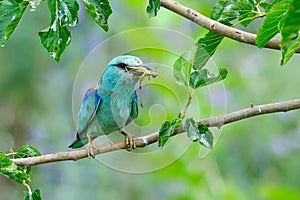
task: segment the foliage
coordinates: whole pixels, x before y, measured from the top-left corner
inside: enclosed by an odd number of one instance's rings
[[[227,25],[235,26],[239,24],[247,26],[255,19],[261,17],[266,17],[260,29],[256,40],[258,47],[262,47],[280,31],[282,38],[281,44],[282,52],[281,65],[285,64],[292,56],[299,45],[300,41],[298,32],[300,28],[298,20],[300,6],[298,0],[276,0],[271,3],[263,0],[256,1],[250,0],[221,0],[212,7],[211,18]],[[39,32],[41,43],[48,52],[52,58],[59,62],[62,54],[71,41],[71,33],[68,27],[75,26],[78,22],[78,14],[79,6],[76,0],[48,0],[48,5],[51,17],[50,26],[46,29]],[[5,0],[0,0],[0,15],[2,19],[0,23],[0,46],[4,46],[15,29],[28,5],[28,3],[33,11],[43,1],[31,0],[27,1]],[[93,0],[83,0],[84,5],[88,13],[101,28],[108,32],[108,18],[113,13],[108,0],[95,1]],[[212,32],[208,32],[202,39],[201,37],[196,45],[200,47],[196,54],[201,54],[201,56],[196,55],[197,60],[194,67],[204,66],[209,57],[213,54],[224,37]],[[150,17],[156,16],[160,6],[160,0],[149,0],[149,4],[146,9]],[[207,46],[207,41],[215,41],[211,44]],[[235,24],[231,24],[234,20],[238,20]],[[265,12],[261,11],[262,8]]]
[[[108,0],[102,0],[98,1],[94,0],[91,1],[87,0],[83,0],[83,2],[87,10],[87,11],[97,24],[106,31],[108,31],[108,19],[109,17],[112,13],[112,11]]]
[[[170,137],[177,132],[181,124],[182,120],[181,118],[177,118],[171,121],[172,122],[166,121],[164,122],[161,127],[159,133],[158,146],[164,146],[167,141],[169,138]]]
[[[197,52],[191,51],[187,52],[181,55],[175,62],[173,66],[173,74],[178,84],[186,88],[189,94],[189,97],[185,106],[176,119],[171,122],[165,121],[162,125],[159,131],[159,141],[158,146],[163,146],[171,136],[176,134],[179,127],[183,120],[185,120],[186,112],[191,103],[192,97],[193,99],[194,90],[217,82],[225,79],[227,75],[228,71],[224,68],[219,68],[219,75],[215,75],[207,69],[204,68],[204,66],[207,62],[209,57],[215,52],[215,48],[207,48],[208,52],[202,49],[198,41],[194,48]],[[197,141],[199,140],[202,145],[209,148],[212,148],[213,141],[213,137],[207,126],[198,122],[195,122],[193,118],[188,118],[190,119],[186,119],[186,130],[190,139],[193,141]],[[205,61],[200,62],[198,61],[202,59],[196,59],[199,57],[205,57]],[[204,40],[207,42],[202,42],[203,47],[210,41]]]
[[[28,184],[30,181],[30,175],[31,167],[24,167],[16,165],[10,158],[9,156],[11,156],[14,158],[23,158],[37,156],[41,155],[41,153],[34,147],[27,145],[21,147],[15,152],[11,152],[8,154],[3,153],[5,152],[0,152],[0,173],[21,184],[22,184],[28,188],[28,193],[27,191],[23,192],[25,193],[25,200],[31,200],[29,199],[37,200],[41,199],[40,191],[36,190],[32,193],[30,188]]]
[[[28,5],[28,2],[24,1],[18,2],[14,0],[1,0],[0,3],[0,14],[1,18],[0,25],[0,46],[3,47],[15,29],[24,13]]]
[[[299,1],[295,0],[281,0],[283,1],[274,2],[273,6],[270,7],[270,11],[266,13],[266,18],[261,28],[258,33],[257,42],[258,47],[262,47],[272,38],[278,33],[281,33],[281,45],[282,55],[281,64],[284,65],[292,56],[295,52],[300,43],[299,31],[300,29],[299,19],[300,15],[299,13],[300,9],[300,5]]]
[[[186,120],[186,123],[185,128],[189,138],[195,142],[195,141],[199,141],[202,145],[208,148],[212,148],[213,146],[213,136],[211,132],[208,128],[208,127],[203,124],[199,122],[197,122],[192,118],[190,118]]]
[[[39,189],[36,189],[33,193],[27,192],[29,191],[24,191],[25,197],[24,199],[27,200],[42,200],[41,195],[41,193]]]
[[[21,184],[23,181],[28,182],[30,181],[29,174],[21,168],[12,162],[8,156],[5,153],[1,152],[0,157],[0,163],[1,163],[0,167],[0,172],[4,175],[10,178]]]
[[[255,1],[251,0],[221,0],[212,7],[211,14],[211,18],[229,26],[237,27],[238,25],[247,26],[258,18],[265,18],[259,30],[256,42],[259,47],[262,47],[278,33],[281,35],[282,65],[286,64],[292,56],[300,43],[299,30],[299,17],[300,3],[296,0],[279,0],[269,1],[259,0]],[[220,68],[217,75],[204,67],[216,51],[224,37],[212,32],[207,32],[204,36],[199,39],[195,45],[192,51],[184,53],[175,61],[173,68],[174,76],[177,82],[187,90],[192,99],[194,90],[225,79],[228,73],[226,69]],[[71,39],[70,27],[77,25],[79,5],[76,0],[48,0],[48,6],[51,17],[49,27],[39,33],[41,43],[53,59],[59,62],[64,51],[70,43]],[[186,105],[176,119],[164,122],[160,130],[159,146],[165,145],[170,136],[175,135],[183,121],[190,140],[198,141],[207,148],[212,148],[214,139],[209,128],[189,116],[186,118],[186,111],[191,103],[189,98]],[[12,0],[0,0],[0,45],[4,46],[12,35],[20,21],[25,11],[29,9],[34,11],[38,5],[44,1],[36,0],[28,1]],[[23,146],[19,150],[7,154],[2,152],[0,154],[0,173],[19,183],[29,187],[31,167],[24,167],[16,166],[10,159],[15,158],[37,156],[41,154],[33,147],[29,146]],[[108,31],[108,21],[112,11],[108,0],[98,1],[88,0],[84,0],[83,3],[88,13],[92,18],[103,30]],[[150,0],[146,10],[150,17],[156,16],[160,6],[160,1]],[[286,198],[291,193],[279,187],[274,189],[265,188],[265,195],[274,196],[279,193]],[[24,192],[26,199],[41,199],[40,189],[33,191],[29,190]],[[281,171],[274,167],[271,173],[277,172],[276,176],[280,175]],[[227,162],[226,153],[223,154],[224,162]],[[229,151],[228,155],[232,155],[238,152]],[[241,146],[243,142],[238,142]],[[293,177],[290,173],[288,177]],[[296,189],[294,192],[298,194]],[[235,57],[232,59],[239,59]]]
[[[160,0],[149,0],[149,5],[148,5],[146,10],[150,17],[154,17],[156,16],[158,11],[160,8]]]
[[[159,133],[159,141],[162,141],[157,145],[163,146],[171,135],[176,134],[177,130],[174,126],[174,121],[181,121],[185,120],[186,111],[190,105],[195,89],[212,84],[225,79],[228,72],[225,68],[219,68],[219,75],[217,75],[204,68],[210,57],[215,53],[216,49],[224,37],[212,32],[208,32],[205,36],[200,38],[195,45],[192,51],[186,52],[180,56],[175,62],[173,66],[173,74],[178,84],[186,88],[189,94],[189,98],[186,105],[178,116],[178,118],[173,120],[171,123],[167,121],[161,125]],[[205,125],[195,121],[191,118],[186,120],[188,136],[193,141],[199,141],[204,147],[212,148],[213,141],[213,137],[210,131]],[[225,11],[228,2],[221,0],[220,2],[216,3],[212,10],[211,18],[229,24],[228,15],[234,11]],[[225,14],[227,17],[223,18]]]
[[[39,36],[42,44],[46,49],[49,53],[52,58],[59,62],[62,53],[69,44],[71,40],[71,34],[67,26],[74,26],[78,23],[78,18],[77,13],[79,9],[79,6],[76,0],[48,0],[48,7],[51,15],[51,19],[50,26],[45,30],[39,32]]]
[[[282,37],[281,42],[282,54],[281,65],[286,64],[286,63],[292,56],[295,52],[300,43],[300,37],[299,33],[300,27],[300,20],[299,22],[300,16],[300,2],[295,0],[290,4],[290,5],[287,12],[286,13],[283,17],[280,24],[279,25],[279,29]]]

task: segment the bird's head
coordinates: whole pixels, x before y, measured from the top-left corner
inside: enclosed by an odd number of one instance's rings
[[[124,56],[119,56],[111,60],[109,64],[108,63],[108,68],[112,68],[115,70],[121,71],[121,72],[130,76],[135,79],[140,79],[146,77],[154,77],[158,76],[157,72],[150,67],[146,65],[137,57],[129,55],[122,55]]]
[[[117,89],[121,89],[123,90],[127,88],[133,88],[139,80],[141,84],[142,79],[146,77],[150,78],[151,77],[155,78],[158,74],[150,67],[143,64],[141,60],[137,57],[128,55],[123,55],[115,58],[110,61],[107,68],[101,78],[99,86],[101,85],[103,87],[107,90],[112,91]]]

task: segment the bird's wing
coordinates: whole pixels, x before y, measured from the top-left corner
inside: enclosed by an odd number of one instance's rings
[[[137,118],[138,114],[138,99],[136,91],[135,90],[131,97],[131,107],[130,118],[133,119]]]
[[[89,88],[86,93],[84,97],[83,101],[80,107],[80,109],[78,113],[78,119],[77,132],[80,133],[84,131],[92,120],[96,113],[99,107],[101,101],[101,97],[98,95],[97,90],[94,85],[93,87]]]

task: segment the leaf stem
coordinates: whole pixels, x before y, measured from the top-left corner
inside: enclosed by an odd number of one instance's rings
[[[259,15],[256,17],[264,17],[266,14],[266,12],[263,12],[259,10],[257,11],[253,10],[251,12]]]
[[[253,17],[251,17],[245,18],[239,21],[232,25],[232,27],[235,27],[243,22],[247,20],[253,20],[259,18],[261,18],[265,16],[265,14],[259,15],[261,14],[257,15]],[[257,13],[256,11],[255,13]]]
[[[26,182],[27,181],[23,180],[23,184],[28,190],[29,195],[31,196],[32,195],[32,191],[30,187]]]
[[[194,89],[191,89],[189,86],[188,88],[189,96],[186,104],[182,111],[179,113],[178,118],[184,119],[186,114],[186,112],[191,103],[192,98],[194,93]]]

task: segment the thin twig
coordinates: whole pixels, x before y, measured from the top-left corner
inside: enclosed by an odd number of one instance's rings
[[[232,39],[240,42],[249,44],[257,46],[256,41],[255,41],[257,36],[258,35],[254,34],[234,28],[225,25],[209,18],[190,8],[182,5],[180,3],[170,0],[161,0],[161,6],[188,19],[205,28],[211,31]],[[263,47],[267,48],[280,50],[280,40],[275,38],[273,38]],[[298,47],[296,51],[296,53],[300,53],[300,47]]]
[[[295,99],[297,100],[292,100],[255,106],[252,105],[248,108],[227,114],[207,119],[202,120],[200,121],[210,127],[220,127],[226,124],[249,118],[254,116],[272,113],[279,112],[286,112],[292,110],[300,109],[300,99]],[[29,166],[36,165],[53,162],[72,160],[76,160],[88,157],[88,155],[85,149],[73,151],[67,152],[61,152],[34,157],[14,159],[11,160],[18,165],[25,166]],[[118,141],[120,142],[102,144],[96,147],[95,155],[100,154],[127,148],[123,141]],[[139,147],[144,147],[150,144],[154,143],[158,141],[158,132],[157,132],[141,137],[135,138],[136,146]],[[184,133],[184,125],[179,129],[177,134]]]

